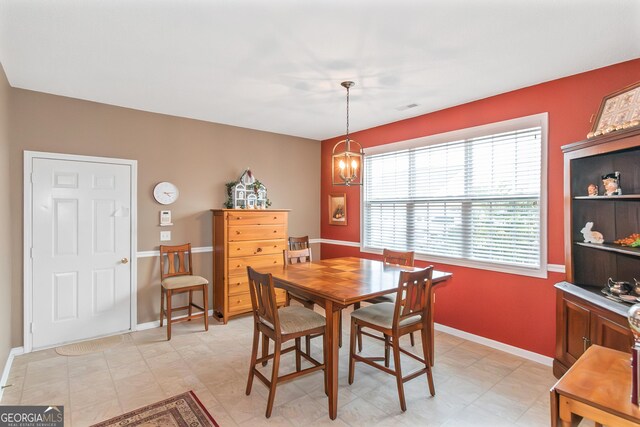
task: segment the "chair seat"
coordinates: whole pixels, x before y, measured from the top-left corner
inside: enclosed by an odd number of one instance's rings
[[[209,283],[207,279],[203,277],[195,275],[183,275],[170,277],[165,278],[162,282],[162,287],[168,290],[173,290],[193,286],[202,285],[206,285]]]
[[[394,293],[383,295],[378,296],[365,300],[365,302],[373,304],[386,303],[384,302],[396,303],[397,293],[394,292]]]
[[[282,334],[288,334],[300,332],[324,326],[327,323],[325,317],[308,308],[297,306],[289,306],[278,309],[278,313]],[[262,320],[264,324],[273,329],[273,325],[266,321]]]
[[[351,317],[369,323],[385,328],[389,329],[392,327],[395,303],[385,302],[375,304],[361,308],[352,312]],[[400,327],[408,326],[417,323],[421,321],[423,316],[419,315],[400,321]]]

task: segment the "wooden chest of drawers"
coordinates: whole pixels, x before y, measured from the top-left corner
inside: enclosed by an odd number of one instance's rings
[[[263,267],[283,264],[283,250],[286,249],[288,234],[287,230],[288,218],[288,210],[258,210],[218,209],[212,210],[213,220],[214,272],[213,305],[214,315],[226,323],[230,317],[250,312],[251,306],[246,267],[250,266],[258,270]],[[276,289],[278,302],[285,303],[285,291]]]

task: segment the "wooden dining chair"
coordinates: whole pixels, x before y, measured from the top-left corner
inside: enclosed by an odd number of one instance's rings
[[[286,266],[292,264],[311,262],[312,258],[311,250],[308,247],[303,249],[293,250],[283,250],[284,265]],[[286,301],[285,305],[289,307],[291,299],[300,303],[307,308],[313,309],[314,302],[304,297],[294,294],[296,293],[287,292],[286,297]]]
[[[401,409],[406,412],[406,403],[404,393],[404,383],[426,372],[430,395],[435,396],[430,350],[432,343],[429,337],[427,321],[430,304],[433,266],[414,271],[401,271],[395,303],[387,302],[375,304],[355,310],[351,315],[350,354],[348,383],[353,384],[354,378],[355,362],[362,362],[395,376],[396,380]],[[384,357],[364,357],[355,353],[357,331],[372,338],[384,341],[385,345],[385,352]],[[421,331],[423,352],[423,358],[401,348],[400,343],[400,337],[409,333]],[[408,375],[403,376],[401,366],[400,353],[406,354],[422,363],[424,367]],[[384,338],[371,334],[361,329],[368,328],[382,333]],[[389,353],[390,347],[393,351],[393,369],[389,369]],[[375,361],[384,360],[384,367]]]
[[[309,244],[309,237],[307,236],[303,236],[299,237],[290,237],[288,238],[289,250],[295,250],[306,249],[310,247]]]
[[[173,246],[160,245],[161,292],[160,319],[160,327],[163,327],[163,318],[167,317],[167,340],[171,340],[171,329],[174,322],[189,321],[203,317],[204,319],[205,331],[208,331],[208,280],[202,276],[193,275],[191,249],[191,243]],[[188,305],[177,307],[172,306],[172,295],[188,292]],[[202,291],[203,307],[193,303],[193,291]],[[189,310],[187,316],[177,319],[173,319],[173,311]],[[193,314],[193,306],[202,312]],[[166,298],[166,310],[165,307],[165,296]]]
[[[306,249],[294,250],[284,250],[283,253],[285,266],[298,263],[311,262],[312,260],[311,250],[307,247]],[[290,301],[293,300],[297,301],[305,307],[313,310],[315,305],[314,301],[308,299],[303,296],[297,295],[295,293],[287,292],[286,306],[290,305]],[[342,347],[342,314],[340,311],[339,318],[339,347]],[[310,346],[311,340],[315,336],[308,336],[305,341],[307,354],[310,354],[311,344]]]
[[[383,262],[393,265],[402,266],[414,266],[414,251],[409,251],[403,252],[390,250],[385,248],[383,251]],[[397,294],[393,293],[375,297],[364,301],[373,304],[388,302],[394,303]],[[358,347],[359,351],[362,351],[362,339],[361,335],[358,335]],[[410,337],[411,346],[415,346],[415,341],[414,334],[411,332]],[[354,304],[354,310],[359,309],[361,305],[359,302]]]
[[[293,306],[278,308],[275,293],[272,275],[259,273],[247,266],[250,293],[254,320],[254,333],[249,375],[245,394],[250,395],[254,376],[261,380],[269,389],[266,413],[267,419],[271,416],[277,385],[296,378],[325,368],[325,364],[320,362],[301,351],[301,337],[312,335],[320,335],[325,337],[326,320],[323,316],[305,307]],[[280,361],[281,355],[293,351],[295,352],[296,364],[295,372],[279,376]],[[275,342],[273,354],[265,354],[257,358],[259,338],[262,334]],[[271,380],[269,380],[257,369],[257,365],[273,360]],[[313,366],[302,370],[302,358],[308,360]],[[282,350],[282,344],[294,339],[294,345]],[[323,360],[326,361],[326,337],[323,341]],[[326,391],[327,378],[325,369],[324,382]]]

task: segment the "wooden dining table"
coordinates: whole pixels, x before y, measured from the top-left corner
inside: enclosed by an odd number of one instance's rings
[[[418,268],[388,265],[380,261],[350,257],[328,259],[306,263],[294,264],[284,267],[261,269],[261,273],[272,273],[275,286],[286,290],[313,301],[325,309],[326,322],[327,356],[326,360],[329,415],[334,420],[337,416],[338,388],[339,316],[342,309],[357,302],[361,302],[376,296],[392,293],[397,290],[400,271],[413,270]],[[444,282],[452,277],[452,273],[433,270],[433,286]],[[430,336],[433,337],[433,307],[431,307],[425,326],[429,328]]]

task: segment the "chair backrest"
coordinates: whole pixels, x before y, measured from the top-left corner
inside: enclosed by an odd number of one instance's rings
[[[395,308],[393,322],[393,326],[397,327],[400,322],[411,317],[421,315],[426,315],[431,306],[431,294],[433,265],[423,269],[412,271],[401,271],[399,278],[398,291]]]
[[[284,262],[285,266],[289,264],[303,263],[307,262],[311,262],[312,260],[311,250],[308,248],[304,249],[296,250],[283,250]]]
[[[414,252],[412,251],[403,252],[390,250],[388,249],[383,249],[383,260],[385,263],[403,266],[414,266]]]
[[[288,241],[289,245],[289,250],[297,250],[309,248],[309,237],[307,236],[302,236],[300,237],[289,237]]]
[[[275,333],[280,335],[280,327],[277,304],[272,275],[270,273],[266,274],[262,274],[257,272],[248,265],[247,270],[252,307],[254,318],[256,322],[262,323],[274,329]]]
[[[173,246],[161,245],[160,248],[160,258],[161,280],[163,280],[168,277],[186,275],[192,275],[191,243]]]

